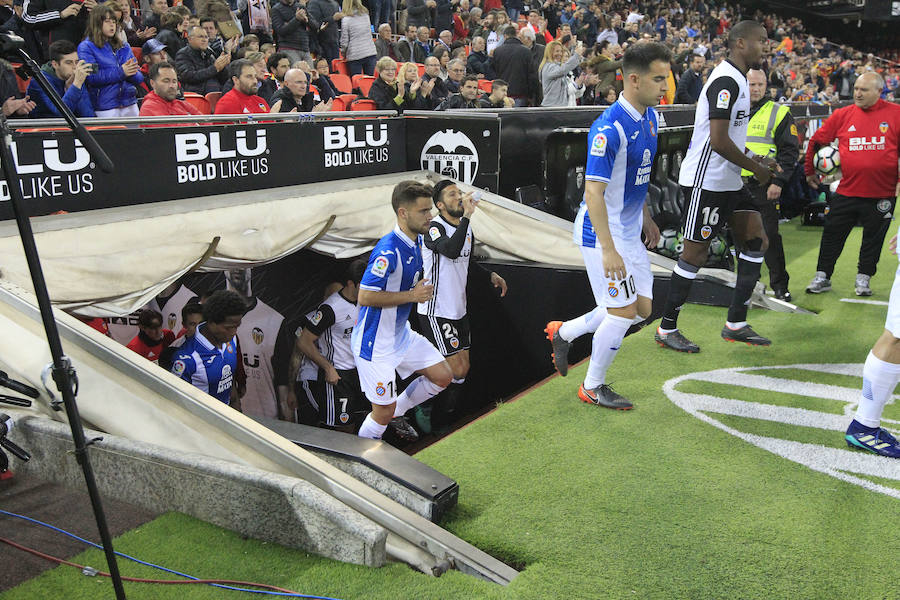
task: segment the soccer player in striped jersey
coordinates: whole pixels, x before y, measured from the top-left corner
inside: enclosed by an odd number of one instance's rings
[[[548,323],[546,331],[553,347],[554,363],[561,375],[567,374],[569,345],[576,337],[593,332],[592,352],[586,378],[577,393],[583,402],[625,411],[632,408],[633,404],[606,384],[606,374],[631,324],[645,320],[651,314],[653,280],[646,248],[656,246],[660,234],[646,207],[645,200],[658,138],[658,121],[654,109],[668,88],[670,51],[663,45],[655,42],[640,42],[628,48],[623,57],[625,88],[618,100],[595,121],[590,131],[584,200],[576,217],[573,233],[574,242],[580,246],[597,307],[591,312],[566,322],[554,321]]]
[[[297,343],[301,352],[319,368],[318,376],[313,391],[319,411],[319,422],[330,428],[336,428],[353,434],[361,424],[362,420],[369,411],[369,403],[361,391],[350,341],[354,325],[358,317],[358,286],[367,265],[365,260],[357,259],[348,266],[344,286],[332,294],[307,318]]]
[[[240,411],[240,400],[234,392],[233,382],[237,369],[238,353],[236,333],[246,309],[246,304],[243,298],[234,291],[221,290],[212,294],[203,304],[203,314],[205,321],[198,326],[195,335],[184,343],[174,357],[172,372],[184,380],[235,409]]]
[[[453,374],[447,362],[428,340],[410,328],[409,317],[413,303],[427,302],[433,296],[433,286],[421,277],[422,257],[417,236],[427,234],[432,215],[432,187],[413,181],[402,181],[393,190],[391,203],[397,218],[397,226],[375,245],[361,281],[358,301],[360,312],[351,340],[362,390],[371,403],[373,411],[367,415],[358,433],[360,437],[380,439],[392,419],[401,419],[407,411],[439,393],[450,384]],[[404,378],[414,373],[419,374],[400,395],[396,393],[396,373]],[[408,437],[418,436],[407,422]],[[402,422],[395,422],[398,433],[403,436]]]
[[[501,297],[506,295],[507,282],[495,272],[489,272],[473,260],[474,239],[469,221],[478,204],[471,193],[463,194],[452,180],[442,180],[435,185],[433,195],[434,203],[440,214],[431,221],[423,240],[422,252],[425,278],[434,286],[434,294],[428,302],[418,304],[417,310],[423,334],[429,339],[446,359],[453,372],[453,381],[446,391],[434,400],[434,411],[427,411],[428,404],[420,405],[421,417],[417,412],[417,423],[425,429],[446,427],[456,409],[460,392],[470,367],[469,352],[471,339],[466,297],[466,287],[470,275],[499,289]]]
[[[750,114],[750,94],[745,73],[760,62],[767,40],[766,29],[757,21],[742,21],[732,28],[728,36],[729,57],[712,70],[697,102],[691,143],[681,166],[679,181],[685,200],[683,219],[684,248],[672,275],[663,317],[655,335],[656,342],[661,346],[688,353],[699,352],[700,348],[678,331],[677,318],[700,268],[707,260],[709,246],[727,221],[734,236],[738,255],[737,280],[726,323],[721,333],[722,339],[763,346],[770,345],[770,340],[756,333],[746,322],[750,298],[757,282],[768,244],[760,214],[741,178],[742,167],[753,173],[760,186],[767,186],[773,169],[781,170],[773,158],[755,156],[745,145]]]

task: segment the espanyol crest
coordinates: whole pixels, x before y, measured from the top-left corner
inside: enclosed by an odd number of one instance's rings
[[[477,149],[471,140],[463,133],[450,128],[433,134],[424,144],[421,155],[421,167],[461,181],[468,184],[472,184],[478,172],[479,160]]]

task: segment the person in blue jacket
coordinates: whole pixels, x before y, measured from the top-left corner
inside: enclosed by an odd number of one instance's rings
[[[143,77],[139,70],[139,66],[130,46],[123,44],[118,35],[119,25],[115,9],[108,3],[98,5],[91,13],[88,25],[86,39],[79,44],[77,50],[79,58],[94,66],[93,73],[85,79],[96,116],[101,117],[137,117],[139,113],[136,98],[136,85],[143,83]]]
[[[66,105],[76,117],[93,117],[95,114],[85,82],[90,72],[88,64],[78,58],[75,45],[71,41],[62,39],[51,43],[49,47],[50,61],[41,67],[42,72]],[[61,117],[61,115],[46,93],[34,78],[29,82],[27,93],[37,106],[28,115],[33,118]]]

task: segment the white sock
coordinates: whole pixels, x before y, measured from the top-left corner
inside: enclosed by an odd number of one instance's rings
[[[420,376],[411,382],[409,386],[397,398],[394,416],[396,417],[404,415],[407,411],[431,398],[441,392],[444,388],[433,383],[426,376]]]
[[[678,330],[676,329],[665,329],[661,327],[658,327],[657,332],[660,334],[664,335],[672,333]]]
[[[604,383],[606,373],[617,353],[627,331],[632,323],[632,319],[608,315],[594,334],[593,339],[592,352],[584,385],[585,389],[592,389]]]
[[[747,325],[747,321],[736,322],[732,322],[726,321],[726,326],[732,330],[736,330],[741,328]]]
[[[563,340],[570,342],[585,334],[595,332],[606,316],[607,312],[606,308],[602,306],[598,306],[590,312],[563,323],[558,332]]]
[[[453,378],[451,383],[456,384],[463,384],[465,381],[465,377],[461,377],[463,378]]]
[[[879,427],[884,406],[890,398],[900,378],[900,364],[889,363],[879,359],[870,351],[864,366],[862,394],[855,417],[856,421],[867,427]]]
[[[358,437],[376,439],[381,439],[388,425],[381,425],[374,420],[371,413],[369,413],[364,420],[358,433]]]

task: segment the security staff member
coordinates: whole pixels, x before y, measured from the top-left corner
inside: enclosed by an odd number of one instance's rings
[[[813,166],[815,155],[819,148],[837,139],[841,162],[842,178],[832,199],[823,230],[816,275],[807,288],[807,293],[821,293],[831,290],[831,274],[852,228],[860,220],[864,226],[854,293],[859,296],[873,295],[869,283],[875,272],[884,239],[893,217],[897,196],[900,192],[900,178],[898,174],[898,146],[900,142],[900,106],[879,99],[884,83],[882,76],[870,71],[859,77],[854,84],[854,104],[835,111],[810,139],[805,160],[805,173],[810,187],[817,189],[820,183]]]
[[[757,155],[774,157],[783,171],[774,174],[768,186],[761,186],[751,172],[743,169],[742,176],[760,212],[769,244],[764,258],[769,271],[770,284],[776,298],[788,301],[793,300],[788,288],[789,276],[786,270],[783,245],[779,230],[779,198],[798,162],[799,144],[796,125],[788,107],[780,105],[765,97],[767,89],[765,72],[752,68],[747,74],[751,108],[751,118],[748,125],[746,146]]]

